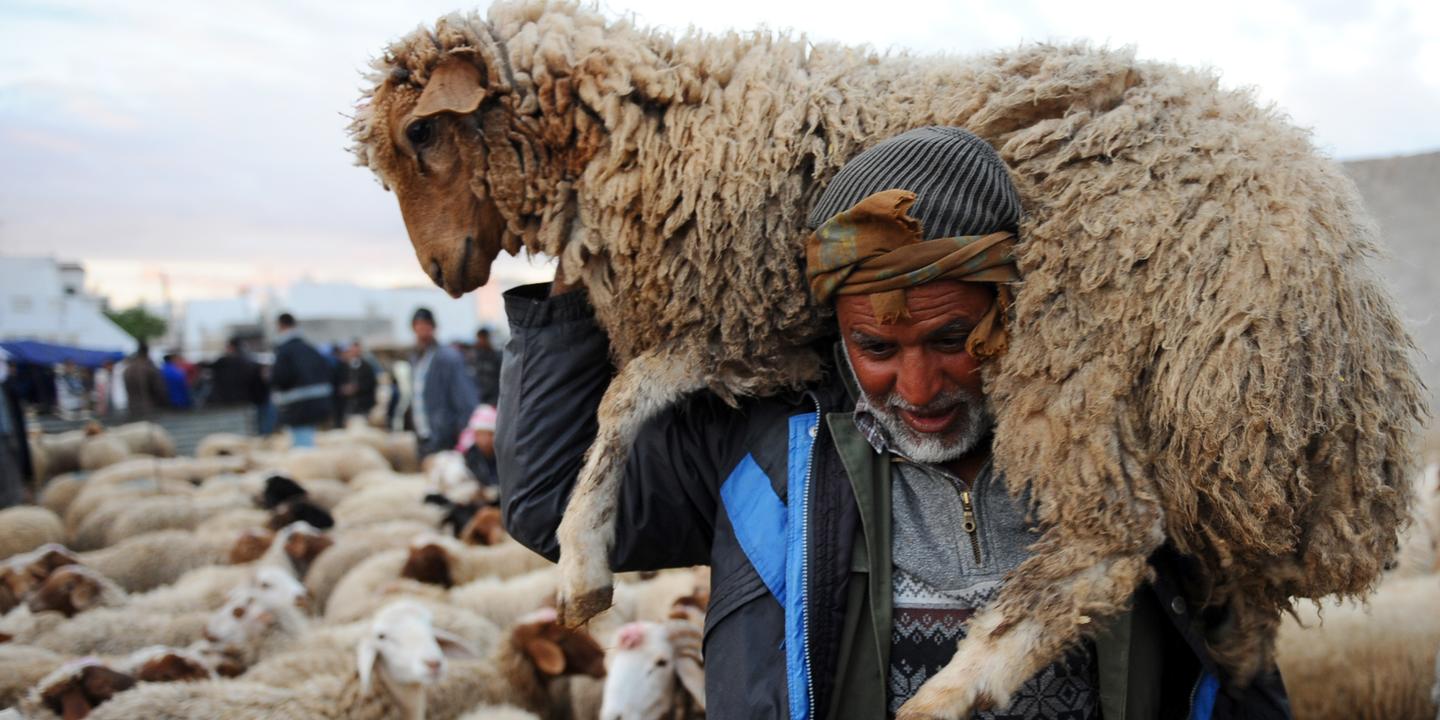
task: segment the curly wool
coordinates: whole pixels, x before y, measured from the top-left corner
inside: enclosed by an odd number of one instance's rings
[[[1024,619],[1032,622],[1022,643],[1035,668],[1059,654],[1098,618],[1118,612],[1148,572],[1146,557],[1166,540],[1198,560],[1204,580],[1189,591],[1200,607],[1230,606],[1229,632],[1215,639],[1219,659],[1242,683],[1271,661],[1276,625],[1290,598],[1365,592],[1393,554],[1416,423],[1424,412],[1408,338],[1388,294],[1368,270],[1377,235],[1351,182],[1274,108],[1260,107],[1247,92],[1222,89],[1213,74],[1136,60],[1130,51],[1038,44],[970,59],[893,55],[765,33],[670,37],[564,3],[526,2],[493,5],[489,20],[453,14],[398,41],[375,64],[373,99],[413,103],[435,63],[448,51],[469,47],[487,68],[491,99],[477,111],[479,169],[471,187],[495,201],[507,224],[503,247],[559,256],[565,277],[583,279],[619,364],[662,350],[698,362],[705,384],[725,394],[763,393],[812,381],[818,362],[808,346],[824,333],[828,311],[811,305],[799,267],[806,211],[842,162],[879,140],[922,125],[963,125],[993,144],[1010,168],[1026,210],[1010,352],[985,370],[998,427],[994,459],[1017,493],[1028,486],[1043,537],[977,626],[1002,637]],[[396,160],[382,109],[366,101],[352,124],[358,160],[382,175]]]

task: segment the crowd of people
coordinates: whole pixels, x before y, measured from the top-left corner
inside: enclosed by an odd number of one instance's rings
[[[423,307],[416,310],[411,323],[416,345],[405,355],[384,365],[357,340],[321,348],[306,339],[296,318],[288,312],[277,316],[272,361],[262,362],[245,338],[230,338],[220,356],[209,362],[193,363],[177,351],[165,352],[157,365],[148,343],[140,342],[134,354],[88,369],[70,359],[52,368],[39,368],[12,360],[4,367],[3,386],[12,429],[22,421],[25,409],[66,419],[135,420],[200,408],[253,407],[257,431],[267,435],[287,427],[298,447],[313,445],[316,430],[343,426],[357,416],[367,423],[415,432],[424,455],[453,448],[465,453],[479,476],[493,479],[493,450],[490,446],[498,400],[501,353],[492,345],[489,328],[478,329],[473,345],[439,343],[434,313]]]

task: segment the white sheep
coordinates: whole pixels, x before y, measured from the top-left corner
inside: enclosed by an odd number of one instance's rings
[[[449,587],[466,584],[485,577],[507,578],[520,575],[551,566],[549,560],[513,540],[508,540],[492,546],[474,546],[465,544],[454,538],[436,534],[430,534],[413,540],[408,549],[409,555],[400,575],[419,581]]]
[[[562,699],[552,686],[556,679],[580,677],[599,678],[604,676],[604,652],[586,631],[564,627],[558,621],[555,610],[546,608],[520,618],[510,629],[489,657],[482,660],[459,661],[450,677],[428,690],[429,704],[436,718],[453,718],[481,704],[505,704],[545,717],[560,716]]]
[[[1416,499],[1412,508],[1412,523],[1402,533],[1396,559],[1396,566],[1391,571],[1392,576],[1403,577],[1440,572],[1440,463],[1431,463],[1417,476],[1411,487]]]
[[[336,585],[357,565],[384,550],[402,548],[413,538],[430,530],[428,525],[407,521],[396,521],[345,529],[337,529],[334,534],[335,545],[317,558],[305,576],[305,582],[318,608],[325,608]]]
[[[278,689],[258,683],[238,681],[215,681],[142,687],[115,697],[89,715],[94,720],[106,720],[145,717],[158,720],[206,717],[211,718],[270,720],[341,718],[367,720],[398,716],[417,719],[426,717],[426,688],[444,676],[447,654],[469,652],[460,642],[433,628],[429,612],[415,603],[399,602],[380,610],[357,650],[354,671],[344,677],[321,676],[295,689]]]
[[[69,505],[85,485],[87,481],[82,475],[75,473],[66,473],[55,477],[46,482],[39,495],[38,504],[54,512],[57,516],[64,517]]]
[[[369,621],[359,621],[350,623],[313,626],[284,647],[273,641],[258,654],[259,660],[243,674],[243,679],[280,687],[293,687],[318,674],[345,674],[350,666],[351,650],[364,634]],[[432,614],[433,626],[462,640],[477,653],[490,653],[502,639],[502,631],[498,625],[467,611],[441,604],[421,602]],[[390,603],[402,598],[390,598]]]
[[[367,470],[391,470],[390,464],[376,449],[357,443],[310,448],[294,448],[283,453],[254,453],[251,458],[259,467],[275,469],[282,472],[296,480],[321,479],[335,479],[346,481]]]
[[[78,455],[79,468],[84,471],[94,471],[121,462],[132,455],[129,445],[122,439],[109,434],[100,434],[86,439],[82,442]]]
[[[85,717],[96,707],[118,694],[135,686],[136,678],[110,667],[98,658],[82,658],[65,662],[51,671],[30,689],[17,707],[19,716],[33,720],[55,718],[59,720],[74,720]]]
[[[482,704],[461,715],[457,720],[540,720],[539,716],[535,714],[510,705],[498,705]]]
[[[607,656],[607,671],[599,720],[659,720],[675,717],[689,717],[691,708],[703,714],[705,709],[704,670],[701,652],[701,628],[686,620],[673,620],[663,623],[640,621],[627,624],[616,630],[613,644]]]
[[[19,505],[0,510],[0,543],[0,560],[32,550],[48,543],[60,543],[65,541],[65,530],[60,518],[53,512],[44,507],[32,505]]]
[[[373,485],[362,488],[346,497],[334,507],[332,511],[337,527],[350,528],[396,521],[412,521],[424,524],[432,528],[438,527],[444,513],[441,508],[423,503],[426,488],[423,483],[402,482],[398,483]]]
[[[183,530],[165,530],[132,537],[106,548],[79,553],[80,561],[111,579],[130,593],[145,592],[174,582],[188,572],[196,568],[226,562],[237,538],[203,535]]]
[[[1440,575],[1387,579],[1363,606],[1326,599],[1320,608],[1308,602],[1296,607],[1296,618],[1287,617],[1281,627],[1277,647],[1277,659],[1295,717],[1310,720],[1334,720],[1358,718],[1432,718],[1437,710],[1430,691],[1435,682],[1435,659],[1440,643]]]

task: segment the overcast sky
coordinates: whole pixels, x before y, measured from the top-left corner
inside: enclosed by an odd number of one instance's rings
[[[0,0],[0,255],[48,255],[86,262],[93,285],[122,305],[159,298],[158,275],[167,274],[175,297],[230,296],[246,284],[282,285],[302,277],[385,285],[426,284],[404,233],[397,206],[365,170],[350,166],[344,116],[357,98],[361,69],[389,40],[458,6],[452,0],[395,2],[320,2],[316,0],[250,0],[234,3],[109,0],[93,2]],[[824,2],[615,0],[600,6],[610,14],[632,13],[640,23],[678,29],[789,28],[819,39],[924,52],[970,53],[1035,41],[1083,38],[1113,46],[1134,45],[1141,57],[1214,67],[1228,86],[1249,86],[1314,131],[1317,144],[1340,160],[1440,150],[1440,4],[1431,0],[1290,2],[1215,0],[1163,10],[1154,2],[1058,2],[925,0],[897,3],[828,0]],[[513,259],[496,271],[513,276],[544,274],[545,268]]]

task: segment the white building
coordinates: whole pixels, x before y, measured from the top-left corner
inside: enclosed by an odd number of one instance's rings
[[[285,311],[295,316],[305,337],[319,346],[358,340],[371,349],[406,347],[414,342],[409,323],[416,308],[428,307],[436,317],[438,338],[443,342],[472,342],[476,328],[481,326],[475,297],[469,296],[456,300],[435,287],[374,288],[342,283],[301,281],[281,290],[223,299],[198,299],[185,302],[176,324],[179,332],[170,339],[191,359],[206,359],[222,353],[226,339],[234,336],[274,338],[276,316]]]
[[[0,257],[0,340],[34,340],[95,350],[131,352],[137,343],[104,315],[104,300],[87,294],[84,289],[85,271],[79,264],[59,262],[53,258],[17,257]]]

